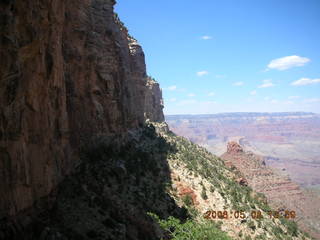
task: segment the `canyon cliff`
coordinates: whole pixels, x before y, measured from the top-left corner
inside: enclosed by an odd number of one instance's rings
[[[1,1],[0,6],[0,57],[1,61],[0,72],[0,142],[0,216],[13,216],[25,209],[30,207],[38,200],[49,195],[64,178],[78,165],[79,149],[90,142],[95,136],[120,134],[142,126],[145,121],[145,116],[153,121],[163,121],[161,90],[156,82],[147,77],[144,54],[136,40],[129,35],[127,30],[113,11],[115,0],[88,0],[54,1],[44,0],[42,1]]]
[[[88,239],[131,240],[170,239],[181,234],[178,227],[171,227],[166,232],[154,215],[160,219],[179,220],[178,226],[185,224],[192,235],[224,239],[258,238],[263,239],[284,239],[284,235],[295,240],[310,239],[292,223],[282,220],[267,218],[262,222],[249,216],[250,207],[266,213],[268,206],[257,198],[252,189],[241,185],[235,180],[237,176],[225,166],[222,160],[187,140],[172,133],[164,122],[162,93],[158,83],[147,75],[143,50],[113,11],[115,0],[24,1],[20,0],[5,0],[0,3],[0,225],[0,239],[27,240],[59,240]],[[248,211],[245,219],[233,219],[221,225],[220,219],[205,220],[201,215],[209,210],[228,210],[230,214],[240,208]]]
[[[311,193],[305,191],[297,184],[291,181],[289,177],[276,172],[275,170],[267,166],[263,157],[249,151],[245,151],[238,142],[233,141],[228,143],[227,148],[227,152],[220,157],[225,161],[226,166],[236,169],[240,173],[241,179],[255,191],[264,194],[266,197],[271,207],[280,211],[286,211],[284,210],[294,211],[297,217],[297,220],[302,229],[304,229],[312,234],[317,240],[320,236],[319,231],[320,198]]]
[[[163,122],[164,120],[164,115],[162,109],[163,109],[163,105],[162,92],[160,88],[158,83],[153,78],[149,77],[148,77],[147,81],[147,85],[148,91],[146,91],[145,104],[145,118],[148,119],[153,122]]]
[[[320,169],[320,115],[306,112],[285,112],[283,113],[227,113],[203,115],[170,115],[166,116],[166,120],[171,130],[177,134],[186,137],[192,141],[205,147],[211,152],[219,156],[227,151],[227,142],[232,141],[240,141],[242,147],[252,152],[265,157],[265,161],[267,165],[280,170],[285,169],[285,172],[290,175],[290,178],[304,188],[319,189],[320,185],[320,177],[319,173]]]

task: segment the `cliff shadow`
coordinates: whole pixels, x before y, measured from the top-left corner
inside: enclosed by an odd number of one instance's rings
[[[126,135],[98,136],[81,146],[81,162],[77,168],[76,172],[60,184],[57,199],[48,219],[43,224],[42,231],[35,234],[43,239],[58,235],[64,237],[60,239],[149,239],[159,239],[161,231],[159,227],[146,212],[152,212],[163,218],[173,216],[182,220],[187,218],[187,210],[177,206],[174,199],[166,192],[171,185],[170,171],[167,160],[169,154],[177,151],[175,147],[169,143],[157,133],[153,125],[149,125],[136,130],[130,131]]]

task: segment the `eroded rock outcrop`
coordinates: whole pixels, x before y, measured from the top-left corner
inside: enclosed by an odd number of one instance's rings
[[[153,122],[164,122],[163,105],[162,92],[160,88],[158,83],[153,78],[149,77],[147,79],[147,85],[148,91],[146,92],[145,103],[145,118],[148,119]]]
[[[241,146],[237,143],[233,141],[231,143],[230,141],[227,145],[227,153],[230,154],[243,152],[243,150]]]
[[[137,128],[144,124],[145,114],[154,121],[162,121],[163,117],[160,106],[156,111],[152,109],[160,101],[156,83],[148,84],[143,51],[135,39],[130,37],[127,30],[113,12],[114,0],[82,0],[54,1],[45,0],[41,1],[1,1],[0,6],[0,120],[0,218],[4,216],[13,216],[32,205],[41,198],[49,195],[64,178],[79,164],[78,159],[79,149],[97,135],[109,135],[125,133],[130,129]],[[155,97],[154,102],[146,107],[146,96]]]
[[[245,179],[242,182],[238,180],[237,182],[242,185],[248,185],[257,192],[264,193],[269,203],[273,208],[273,210],[284,209],[296,212],[298,222],[301,228],[311,233],[315,238],[319,238],[319,233],[317,229],[319,220],[319,198],[303,190],[287,176],[281,175],[266,165],[263,157],[248,151],[245,151],[239,143],[233,141],[228,143],[227,148],[227,152],[220,157],[225,161],[226,166],[236,169],[241,175],[240,179]]]

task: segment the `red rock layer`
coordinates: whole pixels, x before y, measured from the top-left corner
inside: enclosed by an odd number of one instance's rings
[[[320,237],[319,232],[312,230],[316,228],[317,224],[320,220],[319,216],[320,202],[316,196],[312,196],[302,190],[297,184],[293,182],[287,177],[277,174],[270,168],[265,165],[262,157],[250,152],[245,152],[239,144],[235,142],[229,142],[227,148],[227,152],[220,157],[225,160],[227,166],[234,166],[243,176],[248,185],[258,192],[264,193],[273,209],[274,210],[283,209],[296,211],[297,219],[302,221],[300,223],[303,229],[308,230],[312,233],[314,237]]]
[[[101,134],[123,133],[144,123],[144,111],[156,111],[158,115],[148,114],[155,120],[161,121],[162,106],[153,105],[145,108],[148,101],[146,93],[151,88],[146,86],[147,78],[143,51],[137,42],[129,36],[127,30],[113,12],[114,0],[84,0],[53,1],[45,0],[37,1],[7,0],[0,3],[0,161],[0,215],[13,215],[30,206],[41,197],[48,195],[67,174],[75,168],[79,148],[94,136]],[[155,85],[152,91],[159,92],[159,86]],[[155,97],[162,97],[157,93]]]

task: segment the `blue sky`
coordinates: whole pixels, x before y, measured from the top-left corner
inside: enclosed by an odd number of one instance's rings
[[[228,112],[249,112],[310,111],[320,113],[320,0],[203,0],[199,1],[191,0],[163,0],[159,1],[143,0],[118,0],[115,10],[128,28],[130,34],[134,36],[143,47],[145,54],[148,74],[154,77],[162,87],[165,106],[164,110],[166,114],[198,114]]]

